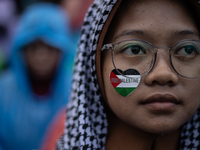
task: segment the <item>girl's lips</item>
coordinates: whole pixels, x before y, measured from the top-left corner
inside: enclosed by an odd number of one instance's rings
[[[177,97],[171,94],[156,94],[151,96],[150,96],[144,100],[140,102],[140,104],[147,107],[152,110],[157,111],[168,111],[172,109],[178,105],[180,104],[180,102]]]

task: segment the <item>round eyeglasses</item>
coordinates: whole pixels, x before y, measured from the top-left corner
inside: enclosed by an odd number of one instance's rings
[[[135,69],[139,72],[141,76],[143,76],[149,73],[153,68],[156,60],[157,54],[157,52],[161,49],[167,49],[169,53],[170,61],[172,67],[176,73],[183,77],[188,78],[195,78],[200,77],[200,40],[186,39],[178,42],[169,47],[167,46],[161,46],[157,47],[150,43],[146,41],[137,39],[131,39],[109,44],[105,44],[102,48],[102,50],[109,49],[111,50],[112,56],[112,60],[114,67],[117,71],[119,69],[123,71],[124,71],[128,69]],[[122,73],[122,72],[117,72],[124,76],[127,76],[123,74]]]

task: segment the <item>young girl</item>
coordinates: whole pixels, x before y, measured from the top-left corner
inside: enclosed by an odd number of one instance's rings
[[[199,90],[200,86],[200,54],[200,46],[198,17],[199,7],[197,1],[163,0],[103,0],[96,0],[90,9],[86,17],[80,42],[76,63],[70,101],[68,107],[65,133],[61,139],[57,142],[57,149],[82,149],[133,150],[179,150],[200,149],[200,118],[199,114],[200,96]]]

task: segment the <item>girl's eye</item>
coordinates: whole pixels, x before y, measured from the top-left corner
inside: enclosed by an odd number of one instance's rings
[[[175,53],[176,55],[183,56],[193,56],[199,53],[198,51],[199,51],[196,47],[192,45],[187,45],[189,46],[184,46],[178,49]]]
[[[139,55],[146,54],[145,49],[140,46],[136,45],[130,45],[128,46],[122,47],[122,49],[121,53],[123,53],[127,55]]]

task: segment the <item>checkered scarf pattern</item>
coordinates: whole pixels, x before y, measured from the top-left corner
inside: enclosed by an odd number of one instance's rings
[[[105,148],[106,137],[108,128],[107,118],[102,101],[102,97],[98,83],[97,78],[95,62],[96,51],[99,38],[100,34],[107,19],[111,11],[117,0],[95,0],[93,4],[89,9],[85,19],[79,44],[76,60],[71,93],[69,102],[67,108],[67,119],[65,125],[65,132],[63,136],[58,140],[57,145],[57,150],[78,150],[76,149],[85,150],[104,150]],[[196,150],[200,149],[200,107],[195,114],[182,128],[180,139],[180,150]]]

